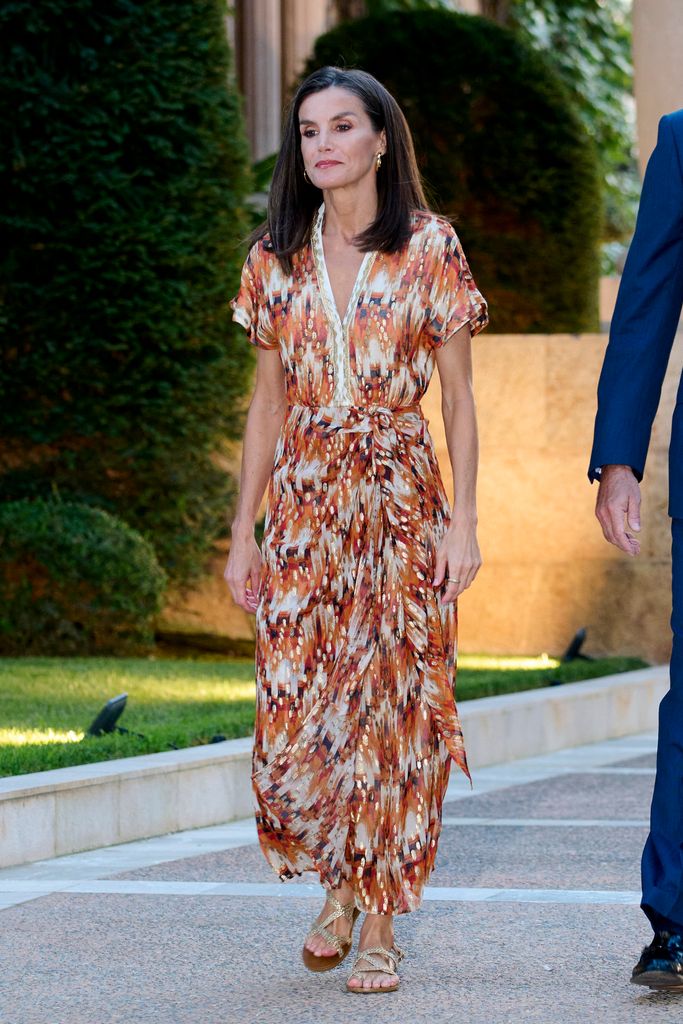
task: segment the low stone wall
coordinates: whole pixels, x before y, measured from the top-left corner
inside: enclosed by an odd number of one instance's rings
[[[201,827],[248,816],[252,811],[250,775],[251,739],[239,739],[216,744],[90,764],[0,779],[0,867],[8,866],[196,827]]]
[[[683,363],[683,345],[679,334],[672,357],[654,430],[644,485],[642,555],[634,561],[606,544],[593,514],[597,489],[586,478],[596,404],[596,386],[607,340],[605,335],[497,336],[484,333],[474,341],[474,374],[480,429],[479,530],[484,566],[474,586],[460,600],[460,646],[463,651],[501,653],[561,653],[579,626],[588,626],[588,650],[596,654],[635,654],[653,661],[667,661],[670,650],[670,528],[667,516],[667,453],[672,412]],[[174,631],[253,640],[254,618],[233,606],[222,576],[227,550],[222,549],[202,586],[190,595],[172,598],[164,616],[164,627]],[[439,380],[436,371],[423,404],[449,494],[451,476],[441,414]]]
[[[181,830],[207,826],[249,816],[253,811],[250,779],[251,739],[240,739],[210,745],[0,779],[0,868]],[[460,707],[469,762],[472,769],[636,733],[656,728],[657,706],[668,685],[668,668],[658,667],[586,682],[465,702]]]

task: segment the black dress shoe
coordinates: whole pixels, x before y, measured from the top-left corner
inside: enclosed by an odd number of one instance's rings
[[[653,989],[677,989],[683,991],[683,935],[664,931],[656,932],[653,942],[644,949],[638,963],[632,971],[631,983],[645,985]]]

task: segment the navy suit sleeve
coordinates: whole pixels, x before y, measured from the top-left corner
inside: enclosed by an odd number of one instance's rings
[[[625,265],[598,387],[598,407],[589,473],[591,481],[600,475],[600,467],[610,464],[630,465],[638,479],[642,479],[652,427],[683,302],[683,174],[677,137],[683,140],[683,111],[662,118],[659,124],[658,142],[646,169],[635,232]]]

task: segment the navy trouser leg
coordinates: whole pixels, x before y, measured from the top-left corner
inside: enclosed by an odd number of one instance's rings
[[[672,618],[673,646],[670,670],[670,689],[660,704],[656,778],[651,809],[651,827],[642,858],[642,907],[654,929],[683,932],[683,519],[672,519]]]

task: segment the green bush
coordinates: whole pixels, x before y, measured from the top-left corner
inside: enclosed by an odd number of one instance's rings
[[[381,14],[341,25],[319,38],[305,73],[327,64],[359,67],[375,75],[397,98],[413,131],[419,164],[434,206],[454,221],[478,283],[490,303],[492,330],[499,332],[576,332],[596,329],[599,266],[598,245],[602,216],[600,185],[595,151],[563,84],[549,62],[515,34],[484,19],[441,9]]]
[[[167,579],[150,544],[138,533],[105,511],[73,503],[25,500],[0,504],[0,654],[63,654],[120,653],[136,651],[152,642],[154,617],[160,609]]]
[[[249,222],[245,199],[251,185],[239,97],[233,81],[223,0],[135,0],[101,4],[93,0],[18,0],[0,7],[0,181],[2,189],[0,275],[0,497],[6,500],[54,494],[111,511],[151,539],[172,579],[185,581],[202,571],[202,560],[218,533],[227,532],[226,510],[234,485],[216,456],[243,428],[242,397],[252,378],[253,352],[231,317],[228,299],[236,292]]]

